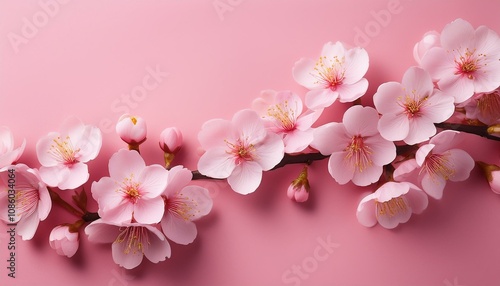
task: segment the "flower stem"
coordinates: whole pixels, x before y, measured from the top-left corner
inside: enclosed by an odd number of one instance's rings
[[[467,125],[461,124],[449,123],[443,122],[445,123],[441,123],[435,124],[436,127],[449,130],[453,130],[474,134],[483,137],[484,137],[491,140],[500,141],[500,137],[493,136],[488,133],[488,126],[484,125],[485,126],[477,125]]]
[[[76,209],[59,196],[59,194],[50,188],[48,188],[50,196],[53,202],[57,203],[60,206],[64,208],[64,209],[78,217],[82,217],[84,214],[80,211]]]

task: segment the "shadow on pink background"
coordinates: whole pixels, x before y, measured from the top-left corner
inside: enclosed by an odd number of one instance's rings
[[[98,158],[89,164],[92,176],[84,186],[89,191],[91,182],[107,175],[107,161],[116,150],[125,147],[114,132],[114,124],[122,113],[128,112],[144,117],[148,124],[148,139],[141,150],[148,164],[161,163],[163,158],[157,143],[162,128],[177,125],[183,132],[186,142],[176,162],[194,170],[200,154],[197,134],[204,122],[213,118],[229,118],[238,110],[250,107],[251,101],[264,89],[290,89],[304,96],[305,90],[292,79],[291,68],[300,57],[316,57],[326,41],[339,41],[365,47],[371,59],[367,75],[370,85],[362,103],[372,105],[371,97],[382,82],[400,81],[405,70],[415,64],[412,55],[413,46],[427,30],[439,30],[456,18],[463,18],[474,26],[485,25],[500,33],[499,1],[435,1],[387,0],[367,1],[246,0],[88,1],[65,0],[13,1],[1,0],[0,8],[0,125],[10,126],[18,144],[26,137],[27,145],[21,161],[38,168],[35,150],[37,139],[49,132],[57,130],[64,119],[73,115],[102,128],[104,145]],[[110,245],[91,244],[82,235],[79,252],[71,259],[57,255],[48,245],[48,236],[53,226],[65,222],[66,215],[55,205],[48,219],[42,222],[32,242],[18,239],[16,279],[7,278],[7,235],[3,224],[0,235],[0,285],[347,285],[483,286],[500,284],[500,197],[491,192],[478,170],[474,169],[468,182],[447,184],[442,201],[431,200],[427,210],[394,230],[362,227],[356,220],[355,211],[361,196],[373,188],[360,188],[350,184],[339,187],[327,172],[326,161],[313,164],[310,169],[311,199],[303,206],[286,198],[286,187],[301,171],[301,166],[290,166],[264,175],[263,183],[255,193],[245,196],[234,193],[222,182],[199,182],[210,189],[214,202],[213,212],[198,222],[198,238],[189,246],[173,245],[172,258],[155,265],[146,260],[136,269],[127,272],[112,261]],[[467,136],[467,148],[476,158],[499,164],[499,144]],[[347,105],[337,104],[322,116],[321,122],[340,120]]]

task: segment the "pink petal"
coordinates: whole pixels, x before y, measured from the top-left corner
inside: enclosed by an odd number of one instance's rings
[[[368,81],[364,77],[357,82],[352,84],[343,84],[338,87],[336,91],[338,92],[339,96],[339,101],[343,103],[350,102],[352,102],[359,98],[365,94],[368,88]]]
[[[229,176],[227,180],[232,189],[236,192],[245,195],[254,192],[260,184],[262,177],[262,168],[257,162],[251,161],[245,161],[240,164],[234,169],[233,173]]]
[[[290,110],[292,110],[295,117],[296,118],[302,113],[303,107],[302,101],[300,97],[296,94],[290,91],[281,91],[276,93],[276,97],[275,99],[276,103],[283,105],[287,105]]]
[[[409,145],[413,145],[428,140],[432,136],[436,134],[436,128],[434,124],[427,118],[423,117],[415,118],[410,120],[408,136],[403,140]]]
[[[233,171],[236,166],[235,159],[231,155],[226,152],[226,148],[222,147],[216,147],[211,149],[210,149],[202,155],[198,162],[198,169],[200,173],[208,176],[214,178],[223,179],[228,177]]]
[[[16,228],[16,232],[21,236],[23,240],[31,240],[33,237],[38,227],[40,220],[38,214],[36,211],[34,212],[28,216],[23,216],[21,220],[17,223]]]
[[[305,131],[296,130],[292,132],[287,133],[283,139],[285,146],[284,152],[289,154],[303,151],[303,150],[309,146],[309,145],[313,140],[313,131],[314,130],[310,129]]]
[[[446,25],[441,33],[441,43],[444,49],[451,50],[456,49],[463,46],[467,47],[473,39],[475,31],[471,24],[464,20],[459,18],[450,23]]]
[[[79,187],[85,183],[89,178],[88,166],[83,163],[75,163],[68,168],[69,172],[59,183],[58,186],[61,190],[75,189]]]
[[[458,135],[460,134],[460,132],[452,130],[446,130],[439,132],[436,136],[432,137],[429,142],[430,144],[434,144],[435,146],[434,152],[438,153],[439,154],[444,152],[452,148],[459,143],[460,143],[461,139]]]
[[[137,151],[122,149],[112,155],[109,161],[109,169],[110,177],[120,181],[123,179],[127,178],[134,174],[134,176],[139,176],[146,166],[144,161],[140,154]]]
[[[438,83],[439,88],[445,93],[451,95],[455,98],[455,103],[461,103],[467,100],[473,95],[474,91],[474,81],[465,76],[459,75],[451,74],[442,78]]]
[[[266,171],[269,170],[275,166],[280,162],[284,155],[284,144],[280,136],[275,134],[269,133],[265,139],[261,144],[255,146],[256,150],[255,151],[255,156],[254,160],[261,166],[262,170]]]
[[[102,135],[100,129],[94,126],[87,125],[84,131],[83,138],[79,141],[74,144],[80,151],[78,152],[79,158],[78,158],[80,162],[87,162],[96,158],[100,151],[102,144]]]
[[[265,128],[263,122],[256,112],[252,110],[246,109],[237,112],[233,117],[232,121],[234,126],[240,131],[239,138],[249,138],[248,144],[255,144],[259,142],[265,138],[267,133]]]
[[[141,197],[146,198],[154,198],[160,196],[164,191],[167,185],[168,177],[168,171],[163,167],[159,165],[156,164],[145,167],[144,170],[140,174],[138,179],[137,179],[140,183]]]
[[[447,76],[452,76],[456,70],[453,53],[447,52],[444,48],[440,47],[434,47],[429,50],[424,56],[421,64],[424,69],[429,72],[429,73],[434,82]]]
[[[318,120],[322,113],[324,109],[320,109],[316,110],[309,110],[297,118],[296,124],[296,128],[300,130],[307,130]]]
[[[406,115],[402,114],[394,114],[391,113],[387,114],[383,114],[378,123],[378,129],[382,137],[387,140],[392,141],[396,141],[405,139],[408,136],[410,128],[410,124],[408,119]]]
[[[127,253],[126,252],[127,243],[120,242],[114,242],[112,245],[112,256],[115,263],[127,269],[132,269],[138,266],[142,262],[143,258],[143,253],[140,251],[131,251]]]
[[[159,263],[157,262],[163,261],[171,256],[171,248],[169,242],[164,238],[163,234],[155,228],[147,226],[145,227],[152,233],[149,233],[149,245],[144,250],[144,254],[147,258],[149,260],[154,263]]]
[[[493,192],[497,194],[500,194],[500,172],[498,171],[492,171],[491,174],[492,180],[488,182]]]
[[[335,152],[330,155],[328,166],[328,169],[331,175],[338,183],[342,185],[347,183],[353,179],[355,171],[353,166],[349,166],[346,164],[345,157],[346,156],[345,152]]]
[[[378,112],[382,114],[395,113],[402,113],[403,109],[398,102],[400,97],[404,96],[404,92],[403,88],[401,84],[396,82],[388,82],[382,84],[378,87],[377,91],[373,96],[374,104]]]
[[[0,154],[0,168],[11,164],[17,162],[23,153],[25,149],[26,144],[26,140],[23,140],[22,145],[17,148],[13,150],[10,152],[4,154]]]
[[[355,136],[359,135],[365,137],[374,135],[379,133],[377,127],[377,125],[379,118],[378,112],[374,108],[370,107],[365,107],[358,105],[349,108],[344,114],[343,119],[343,123],[345,128],[349,135]]]
[[[52,132],[38,140],[38,141],[36,145],[36,151],[38,159],[41,165],[46,167],[50,167],[58,165],[59,163],[53,155],[49,152],[51,148],[51,145],[53,145],[55,139],[61,134],[54,132]]]
[[[55,166],[49,167],[42,166],[40,167],[39,172],[41,178],[43,182],[49,186],[54,187],[55,187],[68,176],[70,172],[69,168],[63,165],[59,165]]]
[[[162,197],[155,197],[157,198],[148,199],[142,198],[137,201],[134,206],[133,216],[136,221],[141,224],[152,224],[160,222],[164,214],[165,206],[164,202]]]
[[[166,187],[164,193],[167,197],[173,196],[180,192],[182,188],[186,186],[191,182],[192,178],[192,172],[187,169],[180,166],[175,166],[168,171],[168,182]]]
[[[446,184],[446,180],[440,176],[432,176],[427,173],[423,176],[422,181],[422,187],[424,192],[428,195],[438,200],[442,198],[444,188]]]
[[[219,119],[213,119],[206,122],[202,125],[202,129],[198,135],[198,139],[203,149],[207,150],[215,147],[226,146],[224,139],[234,138],[233,129],[234,129],[230,121]]]
[[[367,71],[369,66],[369,59],[367,51],[365,49],[358,47],[348,50],[345,54],[346,59],[345,63],[344,84],[352,84],[357,82],[363,78]]]
[[[459,149],[453,149],[448,151],[449,159],[452,163],[454,167],[454,173],[450,176],[449,180],[454,182],[463,181],[469,178],[471,172],[475,165],[475,161],[468,153],[463,150]]]
[[[310,91],[306,94],[305,101],[306,106],[310,109],[316,110],[328,107],[335,102],[339,95],[338,91],[333,91],[329,88],[317,88],[319,89],[314,89]]]
[[[119,203],[114,202],[114,205],[105,205],[99,202],[100,207],[98,211],[99,216],[104,220],[108,222],[116,224],[129,223],[132,221],[134,210],[134,205],[128,201],[123,200],[117,202]]]
[[[116,239],[120,233],[119,227],[117,226],[105,223],[102,219],[98,219],[90,224],[85,228],[85,233],[88,237],[88,240],[93,242],[100,243],[110,243],[116,240]]]
[[[428,97],[426,107],[420,110],[422,111],[422,116],[428,118],[431,122],[435,123],[439,123],[443,122],[451,117],[455,111],[454,98],[451,96],[444,95],[442,92],[436,90],[432,97]]]
[[[377,223],[376,212],[375,204],[374,200],[374,196],[375,195],[371,194],[362,199],[357,208],[357,212],[356,215],[359,223],[364,226],[367,227],[372,227]]]
[[[422,213],[427,207],[428,205],[428,197],[424,192],[414,185],[409,185],[411,186],[409,191],[405,196],[408,200],[410,205],[413,212],[413,213],[418,214]]]
[[[382,166],[391,163],[396,157],[396,147],[392,141],[385,140],[379,135],[374,135],[376,136],[371,136],[364,139],[364,143],[372,150],[371,159],[375,165]]]
[[[378,181],[381,175],[383,170],[382,166],[373,165],[365,168],[360,172],[359,170],[355,171],[353,175],[352,181],[355,185],[360,186],[367,186]]]
[[[376,192],[377,196],[377,200],[380,202],[386,202],[394,198],[396,198],[406,194],[409,192],[411,184],[410,184],[403,182],[392,182],[390,181],[381,186]]]
[[[311,146],[315,149],[319,151],[324,155],[329,155],[335,152],[342,151],[347,145],[351,139],[346,133],[347,132],[343,124],[334,122],[331,122],[319,127],[314,130],[313,135],[313,142],[311,142]],[[332,137],[334,142],[337,142],[337,144],[332,144]],[[345,144],[341,143],[345,142]]]
[[[395,228],[398,224],[402,223],[406,223],[410,218],[412,213],[411,207],[409,205],[408,208],[403,211],[404,210],[402,210],[398,212],[393,215],[383,214],[379,214],[377,218],[380,225],[387,229],[391,229]]]
[[[294,78],[296,82],[308,89],[314,89],[320,86],[316,78],[311,75],[311,72],[314,72],[315,61],[311,59],[302,58],[297,61],[292,69],[293,78]]]
[[[76,117],[73,116],[68,118],[62,123],[60,130],[61,130],[61,138],[63,138],[67,136],[69,136],[72,143],[74,143],[78,142],[83,135],[84,133],[85,126],[81,120]]]
[[[415,94],[420,95],[429,95],[433,92],[434,86],[431,78],[428,72],[418,67],[410,67],[405,73],[402,80],[402,84],[407,90],[411,92],[415,91]]]
[[[46,186],[42,183],[39,183],[37,187],[39,191],[39,200],[37,209],[40,220],[42,221],[46,219],[52,207],[52,201]]]
[[[162,229],[166,237],[178,244],[186,245],[193,242],[197,235],[197,230],[196,226],[193,222],[173,215],[168,211],[161,222]]]
[[[393,174],[394,179],[398,181],[402,181],[407,179],[411,174],[414,171],[420,167],[417,163],[415,159],[411,159],[403,162],[396,168]]]
[[[189,202],[190,202],[191,206],[189,213],[190,220],[196,220],[206,215],[211,211],[213,204],[212,198],[211,198],[207,189],[197,186],[187,186],[182,189],[179,195]]]
[[[324,56],[329,59],[332,59],[336,57],[340,58],[344,57],[345,53],[346,50],[344,46],[341,42],[338,41],[334,43],[333,42],[329,42],[325,43],[323,47],[321,52],[321,56]]]
[[[424,163],[426,158],[431,152],[435,147],[435,145],[433,144],[427,144],[420,146],[415,155],[416,162],[420,167],[423,166]]]

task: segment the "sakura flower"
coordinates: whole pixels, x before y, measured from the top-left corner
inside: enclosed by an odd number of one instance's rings
[[[128,144],[133,146],[137,146],[141,144],[146,140],[147,130],[147,126],[145,121],[142,117],[134,116],[127,114],[125,114],[120,117],[116,126],[116,131],[122,140]]]
[[[373,98],[376,109],[382,114],[378,126],[380,133],[385,139],[393,141],[402,140],[408,144],[411,145],[427,140],[437,132],[434,123],[440,123],[451,117],[455,109],[453,97],[445,95],[434,87],[431,79],[428,73],[420,68],[416,67],[411,67],[405,73],[403,77],[402,83],[390,82],[382,84],[374,95]]]
[[[477,162],[478,164],[481,168],[489,184],[492,191],[497,194],[500,194],[500,167],[496,165],[484,163],[485,162]]]
[[[199,186],[188,186],[192,178],[192,173],[187,169],[180,166],[174,166],[168,173],[168,181],[167,186],[163,194],[166,208],[164,215],[161,222],[161,226],[165,236],[176,243],[185,245],[193,242],[197,235],[197,229],[194,221],[208,214],[212,207],[212,200],[209,195],[208,190]]]
[[[96,158],[100,150],[102,142],[101,131],[95,126],[85,125],[79,120],[75,118],[70,118],[64,122],[60,132],[52,132],[42,138],[37,142],[36,149],[38,159],[42,166],[39,171],[42,179],[46,184],[52,187],[57,187],[63,190],[68,189],[74,189],[85,183],[89,177],[88,167],[85,163]]]
[[[293,68],[293,76],[296,82],[310,90],[306,95],[305,102],[306,106],[313,110],[327,107],[334,103],[339,98],[340,102],[351,102],[361,97],[366,91],[368,87],[368,82],[364,77],[368,69],[369,63],[368,53],[362,48],[358,47],[351,49],[346,49],[342,43],[338,42],[335,43],[329,42],[324,45],[320,56],[317,60],[307,59],[303,58],[296,62]]]
[[[376,110],[370,107],[363,107],[358,105],[350,108],[344,113],[343,119],[343,123],[329,123],[317,128],[314,133],[314,139],[311,146],[319,151],[324,155],[330,155],[328,169],[333,178],[340,184],[345,184],[350,181],[359,186],[366,186],[377,181],[380,177],[383,170],[383,166],[393,161],[396,156],[396,149],[394,143],[383,138],[378,132],[377,128],[378,118],[378,114]]]
[[[171,255],[171,248],[163,233],[153,226],[147,225],[143,225],[136,223],[129,223],[121,225],[111,224],[99,219],[90,224],[85,228],[85,232],[88,236],[89,241],[99,243],[112,243],[112,254],[114,262],[127,269],[131,269],[137,267],[142,261],[144,256],[153,263],[157,263],[164,260]]]
[[[437,82],[438,87],[444,92],[451,95],[455,98],[455,103],[461,103],[468,99],[475,93],[491,92],[500,86],[500,37],[492,30],[484,26],[480,26],[475,31],[470,23],[461,19],[458,19],[446,25],[441,34],[440,39],[442,47],[435,47],[429,50],[424,56],[422,60],[422,67],[428,71],[433,79]]]
[[[167,170],[158,164],[146,166],[144,161],[137,151],[123,149],[112,155],[109,161],[109,169],[110,177],[103,177],[97,182],[93,182],[91,187],[92,195],[99,205],[98,215],[104,220],[118,224],[135,222],[145,224],[158,223],[161,219],[164,213],[164,203],[161,195],[167,184]]]
[[[170,168],[170,166],[175,157],[175,155],[181,148],[183,139],[181,131],[175,127],[171,127],[163,130],[160,135],[160,139],[159,143],[160,147],[164,152],[164,158],[166,169]]]
[[[311,127],[321,114],[323,109],[313,111],[309,110],[302,114],[303,108],[302,101],[298,95],[289,91],[276,92],[271,90],[262,92],[261,97],[256,99],[253,103],[253,107],[266,122],[266,127],[272,132],[282,136],[285,147],[285,153],[294,153],[303,151],[312,142],[313,136],[313,130]]]
[[[198,169],[201,174],[214,178],[222,179],[226,178],[233,190],[241,194],[248,194],[254,192],[261,182],[262,176],[262,171],[269,170],[278,164],[284,155],[284,144],[280,137],[276,134],[267,131],[263,122],[255,112],[251,110],[241,110],[234,115],[231,121],[220,119],[213,119],[203,124],[202,129],[198,136],[201,145],[206,151],[201,157],[198,163]]]
[[[308,179],[308,177],[307,164],[303,169],[299,176],[299,177],[292,181],[290,185],[287,190],[287,195],[289,199],[294,200],[297,202],[303,202],[307,201],[309,197],[310,187]]]
[[[21,236],[23,240],[28,240],[32,239],[38,227],[39,223],[47,218],[52,206],[52,202],[46,185],[42,182],[37,169],[32,169],[23,164],[19,164],[3,168],[0,172],[0,219],[9,224],[17,223],[16,232]],[[15,204],[14,213],[12,213],[12,204]],[[10,179],[15,178],[13,183]]]
[[[431,48],[440,46],[440,35],[438,32],[434,31],[430,31],[426,33],[425,33],[421,40],[414,46],[413,53],[414,58],[419,65],[421,64],[421,60],[423,57]]]
[[[19,159],[23,152],[25,148],[26,142],[24,139],[20,147],[14,149],[14,137],[11,131],[8,127],[2,126],[0,128],[0,168],[5,167],[13,163]]]
[[[383,227],[389,229],[395,228],[398,224],[407,222],[410,218],[412,213],[419,214],[427,208],[428,203],[428,199],[425,193],[415,185],[405,182],[387,182],[379,188],[373,193],[363,198],[359,204],[357,210],[357,218],[360,224],[367,227],[373,227],[377,222]]]
[[[49,238],[49,243],[52,249],[56,250],[57,254],[64,256],[71,257],[75,254],[79,247],[79,232],[71,232],[69,227],[65,225],[61,225],[55,227],[51,232]]]
[[[418,186],[430,196],[436,199],[441,199],[445,185],[448,180],[455,182],[463,181],[467,179],[475,164],[474,160],[468,153],[463,150],[452,147],[456,139],[455,136],[460,133],[450,130],[446,130],[439,133],[430,140],[428,144],[422,145],[416,152],[415,158],[404,162],[396,168],[393,175],[395,180],[411,182]]]
[[[466,117],[469,119],[475,119],[487,125],[492,125],[496,123],[500,123],[500,90],[496,88],[493,92],[476,94],[465,104],[464,108],[466,112]]]

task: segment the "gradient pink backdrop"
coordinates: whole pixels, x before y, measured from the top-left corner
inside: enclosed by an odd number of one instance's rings
[[[349,1],[272,0],[64,1],[14,1],[0,0],[0,125],[8,125],[15,134],[17,145],[25,137],[28,145],[20,161],[39,167],[34,148],[39,137],[58,129],[63,119],[73,115],[104,128],[104,146],[98,158],[90,164],[91,178],[85,186],[89,191],[91,182],[107,174],[107,162],[112,153],[124,146],[110,127],[124,111],[142,116],[148,121],[148,139],[142,148],[147,163],[161,163],[162,155],[157,143],[161,130],[172,125],[182,129],[186,143],[177,161],[194,170],[200,153],[196,136],[204,121],[214,118],[230,118],[234,112],[247,107],[262,89],[290,89],[303,95],[305,91],[292,79],[291,68],[300,57],[316,57],[326,41],[338,41],[365,46],[370,56],[370,66],[367,77],[371,85],[362,103],[372,104],[371,97],[381,83],[400,79],[407,68],[415,63],[412,56],[413,45],[428,30],[441,30],[446,24],[459,17],[466,19],[474,26],[486,25],[500,33],[500,1],[363,0]],[[310,201],[305,204],[295,203],[286,198],[286,187],[299,173],[301,166],[291,166],[265,175],[263,183],[255,193],[245,196],[235,194],[222,182],[199,182],[211,190],[214,206],[212,214],[198,222],[199,238],[190,246],[173,246],[172,258],[158,265],[145,261],[135,270],[125,271],[112,262],[110,245],[93,245],[82,236],[79,252],[71,259],[59,256],[48,246],[48,234],[55,225],[66,222],[67,216],[56,205],[31,242],[18,239],[17,279],[7,278],[7,236],[3,224],[0,235],[0,285],[387,285],[464,285],[500,285],[500,197],[492,193],[476,168],[467,182],[449,184],[441,201],[430,200],[429,208],[421,215],[412,217],[411,222],[391,231],[380,227],[366,228],[357,223],[355,212],[359,200],[370,188],[360,188],[350,184],[341,187],[328,175],[325,161],[311,165],[310,172],[312,191]],[[498,143],[467,137],[469,150],[476,158],[500,163]],[[149,69],[161,70],[156,81],[151,80],[148,92],[126,103],[125,97],[142,85]],[[337,104],[321,117],[322,122],[340,119],[347,105]],[[26,21],[39,23],[36,31],[24,31],[26,40],[14,46],[9,40],[13,34],[22,36]],[[213,3],[231,8],[219,15]],[[300,277],[290,271],[300,266],[304,274]],[[327,253],[321,241],[335,244]],[[39,3],[52,3],[48,8]]]

